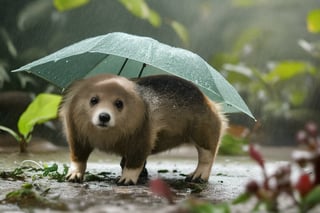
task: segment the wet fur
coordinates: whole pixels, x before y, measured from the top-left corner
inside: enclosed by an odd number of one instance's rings
[[[67,178],[71,181],[82,181],[89,155],[94,148],[119,155],[123,157],[121,164],[124,172],[118,183],[129,184],[136,184],[140,173],[145,170],[144,165],[149,155],[167,150],[185,143],[192,143],[196,145],[199,154],[198,167],[187,179],[192,181],[201,180],[207,181],[219,144],[222,135],[226,126],[226,120],[220,111],[219,106],[207,98],[195,85],[178,77],[162,75],[142,78],[131,81],[122,77],[105,74],[79,81],[71,85],[64,96],[59,112],[69,144],[71,155],[72,168]],[[113,101],[120,98],[124,103],[123,110],[112,112],[115,120],[115,126],[106,128],[99,128],[90,121],[95,109],[89,104],[90,98],[95,95],[99,96],[103,105],[113,110]]]

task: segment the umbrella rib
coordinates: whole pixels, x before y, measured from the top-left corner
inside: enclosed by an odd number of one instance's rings
[[[120,71],[118,73],[119,77],[120,76],[128,60],[128,58],[126,58],[120,69]]]
[[[142,67],[139,73],[138,78],[140,78],[142,74],[144,69],[145,69],[146,65],[146,63],[143,63]]]

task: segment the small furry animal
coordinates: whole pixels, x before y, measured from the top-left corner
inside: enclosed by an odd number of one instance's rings
[[[121,156],[122,175],[118,181],[119,185],[127,185],[136,184],[140,176],[148,176],[145,167],[146,160],[149,155],[161,152],[178,146],[184,143],[191,143],[196,146],[198,153],[198,165],[195,171],[186,178],[187,181],[207,181],[216,155],[221,137],[227,125],[226,119],[220,111],[219,105],[211,101],[191,82],[174,76],[166,75],[150,76],[132,80],[123,77],[107,74],[103,74],[75,82],[67,90],[59,110],[60,115],[71,153],[71,167],[66,179],[72,182],[82,182],[88,158],[93,149],[97,148],[103,151],[116,154]]]

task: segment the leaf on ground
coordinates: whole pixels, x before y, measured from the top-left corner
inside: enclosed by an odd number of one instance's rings
[[[24,181],[26,177],[24,174],[23,169],[20,167],[17,168],[12,171],[4,171],[0,172],[0,178],[5,179],[20,180]]]
[[[21,187],[20,189],[13,191],[8,193],[3,201],[3,202],[8,203],[16,204],[21,208],[28,208],[28,209],[33,207],[46,209],[50,208],[51,209],[65,211],[69,209],[65,203],[50,200],[44,197],[37,191],[35,189],[31,183],[24,183]],[[48,191],[48,189],[45,190]]]

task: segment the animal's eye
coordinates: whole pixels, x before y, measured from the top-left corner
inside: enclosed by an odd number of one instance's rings
[[[114,102],[114,106],[115,105],[117,109],[121,110],[123,107],[123,101],[118,99]]]
[[[99,98],[95,96],[91,98],[90,101],[90,105],[93,106],[97,104],[98,104],[99,100]]]

